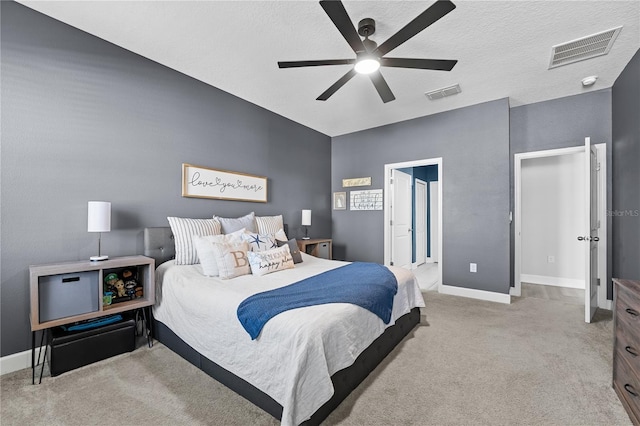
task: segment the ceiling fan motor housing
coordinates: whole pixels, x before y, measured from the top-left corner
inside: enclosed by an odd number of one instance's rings
[[[366,37],[373,35],[375,32],[375,20],[371,18],[365,18],[360,21],[358,25],[358,32],[361,36]]]

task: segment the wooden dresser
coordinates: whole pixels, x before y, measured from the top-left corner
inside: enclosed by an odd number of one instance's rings
[[[613,365],[613,386],[634,425],[640,425],[640,281],[614,279],[614,342]]]

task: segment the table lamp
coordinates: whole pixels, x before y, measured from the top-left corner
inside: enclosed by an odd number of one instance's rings
[[[312,211],[310,210],[302,210],[302,214],[301,225],[304,227],[305,231],[305,235],[302,239],[310,239],[310,237],[308,237],[308,227],[311,226],[311,215]]]
[[[88,201],[88,219],[87,232],[99,232],[98,247],[98,255],[89,257],[91,261],[103,261],[108,259],[108,255],[101,255],[101,232],[110,232],[111,220],[111,203],[102,201]]]

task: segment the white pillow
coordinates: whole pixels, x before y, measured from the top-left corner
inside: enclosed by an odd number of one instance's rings
[[[244,228],[230,234],[225,234],[200,237],[194,234],[193,239],[204,275],[209,276],[219,276],[219,271],[215,253],[213,247],[214,243],[242,243],[241,235],[245,232]]]
[[[174,237],[175,247],[175,265],[187,265],[199,263],[197,252],[192,239],[193,235],[203,236],[220,234],[221,230],[220,223],[214,219],[197,219],[173,217],[167,217]]]
[[[275,234],[274,237],[275,235],[276,240],[283,241],[288,241],[288,238],[284,230],[283,229],[279,229]]]
[[[258,252],[272,249],[278,247],[278,245],[274,234],[260,234],[249,232],[245,232],[242,236],[242,240],[248,243],[250,251]]]
[[[238,277],[238,276],[250,274],[251,270],[247,256],[248,248],[248,244],[244,242],[240,243],[213,243],[213,250],[217,263],[220,279],[228,279]]]
[[[249,231],[256,232],[255,217],[254,211],[244,216],[237,218],[227,218],[219,217],[214,215],[212,218],[220,222],[221,228],[222,233],[227,234],[231,233],[240,229],[245,228]]]
[[[257,228],[257,233],[262,234],[274,234],[280,230],[284,230],[283,218],[281,214],[276,216],[256,216],[255,220]]]
[[[283,270],[294,268],[294,263],[288,245],[284,245],[284,246],[274,249],[258,252],[253,252],[249,251],[247,254],[251,269],[251,274],[259,276]]]

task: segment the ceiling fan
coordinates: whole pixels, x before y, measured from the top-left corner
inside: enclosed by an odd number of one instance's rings
[[[376,42],[368,38],[375,33],[375,21],[369,17],[361,20],[356,31],[341,1],[337,0],[324,0],[319,3],[356,54],[356,59],[313,60],[301,61],[278,61],[279,68],[290,68],[316,66],[355,64],[350,70],[317,98],[317,100],[325,101],[358,73],[368,74],[383,102],[385,103],[396,99],[378,68],[382,66],[393,67],[450,71],[456,64],[458,60],[394,58],[384,56],[453,10],[456,6],[449,0],[439,0],[423,12],[378,47]],[[364,37],[363,41],[360,36]]]

